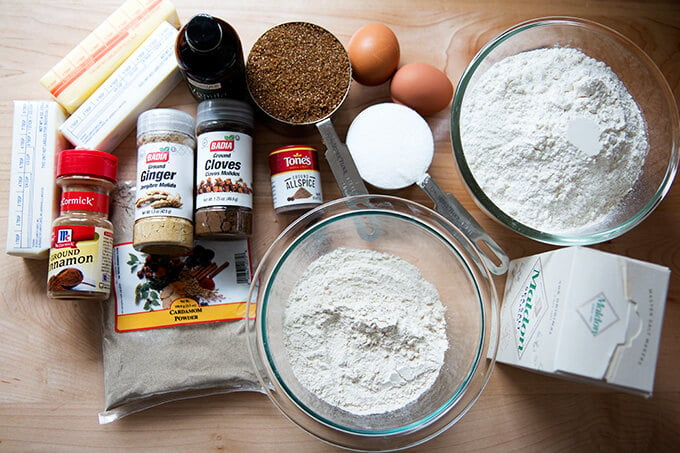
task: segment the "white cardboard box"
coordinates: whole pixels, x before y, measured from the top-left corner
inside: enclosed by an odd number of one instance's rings
[[[502,308],[498,361],[504,363],[573,380],[603,385],[648,397],[652,394],[663,316],[671,270],[665,267],[583,247],[570,247],[511,261],[509,268]]]

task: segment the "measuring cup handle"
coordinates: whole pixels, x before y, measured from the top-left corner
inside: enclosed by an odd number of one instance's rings
[[[444,192],[434,180],[427,173],[417,184],[425,191],[435,204],[435,210],[456,225],[467,237],[474,245],[490,272],[496,275],[501,275],[506,274],[509,262],[509,259],[507,255],[498,244],[494,241],[471,215],[460,203],[453,195]],[[493,254],[492,256],[487,255],[487,250]],[[486,246],[482,248],[482,244]]]
[[[364,195],[369,193],[362,179],[347,147],[339,138],[330,119],[326,119],[316,124],[316,125],[327,148],[325,154],[327,160],[338,185],[344,196]]]
[[[339,138],[330,119],[326,119],[316,124],[316,125],[327,148],[325,154],[326,159],[341,191],[345,197],[351,197],[357,195],[367,195],[368,191],[360,175],[348,148]],[[380,234],[380,229],[375,225],[355,220],[359,236],[366,241],[371,241],[377,239]],[[356,202],[351,198],[346,201],[350,206]]]

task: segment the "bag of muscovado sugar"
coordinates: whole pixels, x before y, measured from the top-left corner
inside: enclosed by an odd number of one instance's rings
[[[132,245],[135,198],[134,183],[123,183],[118,185],[112,196],[112,217],[115,233],[113,260],[113,289],[111,297],[104,304],[103,351],[105,394],[105,410],[98,415],[101,424],[109,423],[127,415],[173,400],[240,391],[262,391],[249,358],[245,331],[246,303],[251,279],[251,267],[248,241],[197,241],[191,254],[178,257],[147,255],[135,251]]]

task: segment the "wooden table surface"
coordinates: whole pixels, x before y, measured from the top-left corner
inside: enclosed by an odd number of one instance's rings
[[[103,407],[103,390],[100,309],[97,303],[48,300],[45,295],[46,262],[21,259],[1,254],[0,267],[0,450],[60,451],[136,448],[141,450],[314,451],[334,450],[295,427],[262,394],[235,394],[170,403],[105,426],[98,425],[97,414]],[[414,451],[591,451],[665,451],[680,444],[680,189],[676,184],[656,211],[634,230],[595,248],[668,266],[672,271],[657,368],[654,396],[649,400],[600,388],[546,377],[498,364],[480,400],[457,425]],[[246,55],[257,38],[272,25],[291,20],[304,20],[322,25],[337,35],[346,46],[352,33],[367,22],[385,22],[395,31],[401,43],[401,63],[424,61],[444,70],[455,85],[471,57],[493,36],[519,21],[547,15],[572,15],[599,21],[626,35],[648,53],[666,77],[676,97],[680,100],[680,3],[676,1],[590,1],[530,0],[508,1],[454,0],[235,1],[175,0],[182,23],[201,11],[226,19],[239,31]],[[50,98],[37,80],[118,6],[120,1],[41,0],[0,0],[0,186],[9,185],[12,100]],[[436,138],[436,153],[430,174],[464,204],[513,259],[555,248],[526,239],[489,220],[473,203],[456,172],[449,139],[448,111],[427,118]],[[273,214],[266,156],[272,148],[300,141],[275,134],[259,124],[255,136],[255,231],[251,246],[256,264],[272,240],[293,218]],[[353,83],[350,96],[334,123],[342,137],[353,117],[365,106],[389,99],[387,85],[369,88]],[[115,153],[120,159],[120,179],[135,178],[135,139],[130,135]],[[195,104],[183,83],[161,104],[195,113]],[[341,196],[326,163],[321,162],[326,199]],[[0,240],[5,241],[8,199],[0,196]],[[397,194],[431,206],[418,189],[407,189]],[[314,135],[304,141],[322,149],[320,138]]]

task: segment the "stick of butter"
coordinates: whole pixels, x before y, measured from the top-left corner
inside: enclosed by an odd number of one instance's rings
[[[168,21],[178,29],[179,19],[174,5],[169,0],[128,0],[110,16],[41,78],[40,82],[64,108],[69,113],[75,111],[122,63],[162,22]]]
[[[137,118],[142,112],[159,104],[177,84],[181,78],[174,53],[174,45],[178,30],[165,21],[145,41],[64,123],[60,129],[63,135],[78,148],[91,149],[110,152],[128,135],[135,126]]]
[[[58,130],[66,115],[55,101],[14,101],[13,133],[8,212],[8,222],[6,252],[11,255],[38,259],[47,258],[50,246],[52,220],[58,213],[54,170],[56,154],[65,148],[67,144]]]

